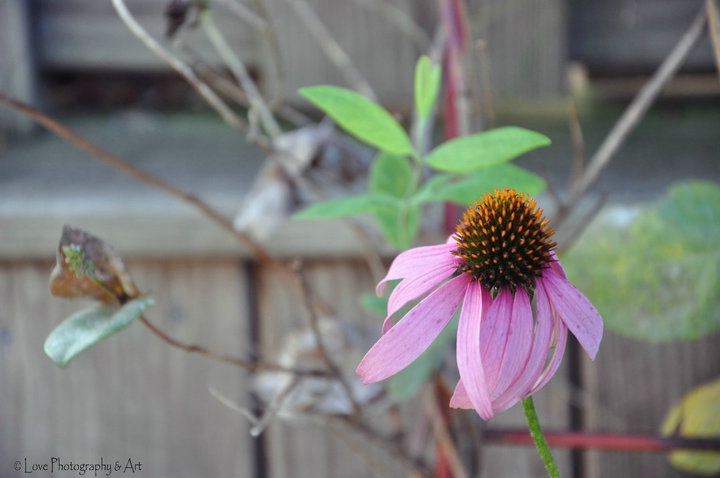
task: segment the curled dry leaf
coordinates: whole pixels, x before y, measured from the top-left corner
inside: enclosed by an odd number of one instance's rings
[[[68,298],[83,298],[94,299],[107,304],[116,303],[123,304],[141,294],[130,277],[122,260],[110,245],[86,231],[65,225],[56,254],[56,264],[50,276],[50,290],[53,296]]]
[[[325,377],[298,377],[286,372],[260,372],[253,381],[254,392],[265,404],[270,415],[277,414],[281,419],[294,420],[320,415],[343,415],[352,413],[353,406],[340,382],[336,379]],[[373,334],[353,324],[341,323],[335,318],[326,317],[319,320],[319,327],[327,352],[343,374],[348,383],[355,402],[361,404],[378,403],[383,388],[378,384],[364,386],[353,372],[355,366],[374,337]],[[325,366],[312,330],[308,327],[290,332],[283,341],[277,363],[281,366],[289,368],[313,370],[321,369]],[[271,417],[267,416],[259,421],[264,427]]]

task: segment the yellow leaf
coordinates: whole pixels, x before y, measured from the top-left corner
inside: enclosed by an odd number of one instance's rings
[[[666,417],[662,426],[661,432],[663,436],[679,436],[685,438],[720,438],[720,379],[698,387],[689,393],[677,404],[670,411]],[[720,473],[720,452],[704,451],[676,450],[670,453],[669,458],[673,466],[681,470],[696,474],[711,475]]]

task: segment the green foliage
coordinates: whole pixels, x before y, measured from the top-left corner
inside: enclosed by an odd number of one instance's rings
[[[542,178],[526,170],[510,164],[497,164],[483,169],[471,175],[438,174],[427,182],[414,199],[419,202],[448,201],[464,206],[471,204],[482,196],[483,194],[507,187],[533,195],[540,193],[545,189],[546,183]]]
[[[105,304],[96,305],[76,313],[66,319],[48,335],[44,345],[44,351],[55,364],[63,369],[74,358],[84,351],[127,327],[147,309],[155,303],[152,297],[146,296],[128,302],[122,306]]]
[[[434,65],[430,59],[426,56],[421,56],[416,65],[414,90],[415,96],[415,105],[418,116],[423,121],[428,118],[431,113],[439,91],[441,76],[441,69],[439,65]]]
[[[369,194],[376,194],[392,196],[396,200],[387,202],[373,210],[374,217],[389,243],[400,250],[409,247],[415,239],[420,223],[420,206],[410,204],[405,198],[412,192],[414,185],[414,171],[406,158],[381,152],[375,160],[370,171],[369,186]]]
[[[542,134],[518,127],[502,127],[481,133],[457,138],[442,144],[429,153],[426,159],[428,165],[439,171],[454,173],[469,173],[487,167],[503,163],[515,158],[531,150],[550,145],[551,141]]]
[[[634,338],[655,341],[688,340],[700,338],[720,329],[720,252],[720,188],[715,184],[704,182],[689,182],[675,185],[659,204],[641,210],[626,224],[604,220],[592,225],[568,255],[564,264],[572,281],[584,292],[599,309],[609,329]]]
[[[297,219],[328,219],[346,217],[359,214],[371,213],[383,207],[393,207],[397,200],[393,197],[383,193],[377,192],[356,196],[336,199],[314,204],[303,210],[296,213],[293,217]]]
[[[688,394],[670,410],[663,423],[661,432],[663,436],[679,436],[685,438],[720,438],[720,380],[716,380],[699,387]],[[720,452],[714,451],[700,451],[676,450],[669,454],[670,461],[674,467],[690,473],[715,476],[720,473]]]
[[[347,89],[326,85],[302,88],[299,92],[351,134],[361,140],[391,154],[402,155],[413,155],[413,148],[409,138],[405,131],[391,114],[379,105],[359,94]]]

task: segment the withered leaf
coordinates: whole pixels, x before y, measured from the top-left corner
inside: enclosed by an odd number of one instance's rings
[[[133,282],[121,258],[109,244],[84,230],[65,225],[56,254],[56,264],[50,276],[50,290],[53,296],[68,298],[85,298],[94,299],[106,304],[115,303],[123,304],[141,294]]]

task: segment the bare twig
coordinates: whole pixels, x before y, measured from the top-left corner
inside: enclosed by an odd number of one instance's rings
[[[269,28],[269,25],[267,21],[256,13],[251,10],[245,5],[243,3],[236,0],[214,0],[219,3],[225,5],[230,12],[256,30],[263,31]]]
[[[208,203],[198,197],[175,186],[126,162],[86,140],[70,130],[54,119],[38,111],[32,107],[0,93],[0,103],[3,103],[28,116],[51,131],[115,169],[141,182],[158,189],[176,198],[193,206],[217,224],[230,233],[256,257],[262,263],[270,265],[292,277],[296,274],[275,258],[249,236],[233,227],[232,221]]]
[[[195,344],[188,344],[177,340],[169,336],[150,322],[147,318],[141,315],[139,318],[144,325],[155,335],[169,345],[189,353],[195,353],[217,361],[223,362],[253,371],[262,371],[283,372],[299,376],[305,376],[328,377],[327,372],[318,370],[298,370],[285,368],[280,366],[247,360],[242,359],[216,352]]]
[[[706,20],[706,10],[703,6],[689,28],[681,38],[675,47],[667,56],[653,76],[639,92],[614,126],[590,161],[587,168],[577,182],[573,184],[566,203],[570,208],[581,198],[588,189],[599,177],[601,173],[608,165],[610,161],[660,93],[663,87],[675,73],[689,54],[703,32]]]
[[[573,184],[578,181],[582,174],[585,164],[585,141],[575,99],[571,95],[568,99],[567,105],[569,129],[573,148],[572,163],[572,171],[571,169],[569,188]]]
[[[345,78],[352,88],[371,99],[376,99],[376,95],[369,83],[356,68],[345,51],[339,45],[316,14],[305,0],[287,0],[306,26],[308,31],[315,37],[317,43],[328,58],[335,64],[339,71]]]
[[[123,0],[112,0],[113,5],[121,19],[135,36],[153,53],[179,73],[207,102],[226,122],[239,131],[245,131],[247,126],[222,100],[216,93],[197,77],[193,70],[161,45],[151,36],[144,29],[135,19],[126,6]]]
[[[266,133],[272,138],[279,136],[282,132],[260,92],[243,64],[227,43],[223,35],[218,28],[213,18],[213,12],[206,8],[200,13],[200,22],[208,38],[213,46],[235,77],[242,87],[246,94],[252,109],[257,113],[260,120]]]
[[[389,439],[379,434],[364,424],[355,421],[350,417],[342,415],[333,415],[328,418],[334,422],[344,426],[348,427],[356,433],[360,434],[367,442],[375,444],[389,456],[397,461],[419,478],[432,476],[430,472],[427,464],[423,462],[421,458],[414,458],[408,454],[396,440]]]
[[[413,18],[395,4],[381,0],[354,0],[354,2],[372,11],[375,11],[381,14],[383,19],[397,28],[398,31],[407,35],[416,45],[419,49],[423,50],[427,48],[430,42],[430,38],[423,28],[421,28]]]
[[[429,383],[423,402],[426,413],[430,418],[434,432],[434,436],[442,450],[445,457],[452,471],[452,476],[456,478],[466,478],[467,474],[463,466],[457,449],[454,444],[447,426],[447,422],[443,414],[438,405],[438,398],[434,381]]]
[[[361,411],[361,407],[356,401],[351,387],[338,366],[330,355],[326,346],[319,324],[319,319],[316,307],[305,276],[301,270],[297,270],[298,286],[300,290],[304,305],[308,314],[309,324],[322,359],[333,377],[337,379],[346,395],[353,408],[353,416],[357,417]]]
[[[709,28],[717,72],[720,77],[720,13],[717,2],[716,0],[706,0],[706,11],[708,19]]]
[[[486,42],[483,40],[477,40],[475,43],[480,71],[480,81],[482,88],[481,103],[481,107],[485,121],[485,129],[491,129],[495,127],[495,114],[494,95],[490,71],[490,61]]]

